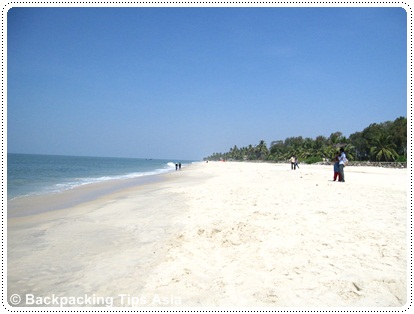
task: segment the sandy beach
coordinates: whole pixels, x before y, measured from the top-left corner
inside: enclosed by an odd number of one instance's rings
[[[407,301],[407,256],[409,252],[407,228],[409,217],[407,195],[407,169],[390,169],[370,167],[345,167],[346,183],[333,182],[333,166],[300,165],[300,169],[292,171],[289,164],[210,162],[194,164],[179,171],[162,175],[162,180],[126,186],[66,208],[22,217],[7,218],[7,282],[8,300],[19,306],[106,306],[243,307],[404,307]],[[36,198],[36,206],[48,205],[68,196],[58,195]],[[23,210],[29,210],[33,200],[27,199],[16,204]],[[76,197],[77,191],[71,191],[71,197]]]

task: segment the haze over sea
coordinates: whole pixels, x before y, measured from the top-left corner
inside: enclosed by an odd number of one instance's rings
[[[122,158],[68,156],[46,155],[16,154],[11,153],[7,155],[8,159],[7,164],[7,198],[10,200],[26,196],[41,195],[61,192],[85,185],[113,180],[118,180],[152,176],[158,174],[175,171],[175,163],[182,163],[183,166],[192,162],[187,160]]]

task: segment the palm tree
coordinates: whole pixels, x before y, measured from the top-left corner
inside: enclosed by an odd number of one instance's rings
[[[259,144],[255,147],[256,159],[262,160],[266,159],[269,154],[269,151],[265,142],[266,141],[261,140]]]
[[[314,154],[314,150],[313,146],[314,144],[314,140],[310,138],[305,138],[303,142],[302,146],[300,150],[299,155],[301,158],[306,159],[313,156]]]
[[[385,134],[381,133],[374,139],[373,140],[370,150],[371,155],[378,161],[386,159],[385,160],[385,161],[394,160],[398,157],[398,155],[395,150],[396,146],[395,144],[390,141],[391,137],[390,135],[386,136]]]
[[[246,149],[246,151],[245,149],[246,155],[245,154],[244,159],[249,160],[254,160],[255,157],[254,153],[254,149],[252,145],[250,143],[249,145]]]
[[[350,160],[355,160],[356,153],[355,155],[354,152],[356,152],[356,147],[353,145],[349,143],[347,144],[346,145],[344,149],[346,153],[347,159]]]
[[[324,147],[323,152],[324,156],[329,160],[333,160],[334,159],[337,152],[338,152],[338,148],[336,146],[332,145],[328,145]]]

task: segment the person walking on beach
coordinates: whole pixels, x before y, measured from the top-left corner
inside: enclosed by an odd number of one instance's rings
[[[295,164],[295,156],[294,155],[290,158],[291,166],[291,170],[292,170],[296,169]]]
[[[295,169],[298,168],[299,170],[299,164],[298,166],[299,162],[298,159],[295,155]]]
[[[181,165],[182,167],[181,163],[178,164],[179,170],[181,170]]]
[[[337,181],[336,180],[338,177],[338,182],[341,181],[341,176],[339,170],[340,172],[339,165],[339,160],[340,152],[337,152],[335,157],[334,160],[334,176],[333,181]]]
[[[175,164],[176,172],[178,169],[178,163]]]
[[[344,175],[344,170],[345,164],[347,160],[345,152],[343,147],[342,146],[340,150],[339,163],[339,169],[340,177],[339,182],[345,182]]]

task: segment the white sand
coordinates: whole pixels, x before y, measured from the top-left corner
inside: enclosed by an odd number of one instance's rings
[[[110,306],[271,306],[320,307],[333,306],[402,307],[407,301],[407,170],[364,167],[345,167],[346,183],[332,182],[334,167],[301,165],[300,170],[292,171],[289,164],[232,163],[211,162],[195,165],[167,175],[165,181],[129,188],[71,208],[27,217],[8,219],[8,296],[20,294],[24,306],[26,295],[64,297],[69,298],[90,296],[111,298]]]

